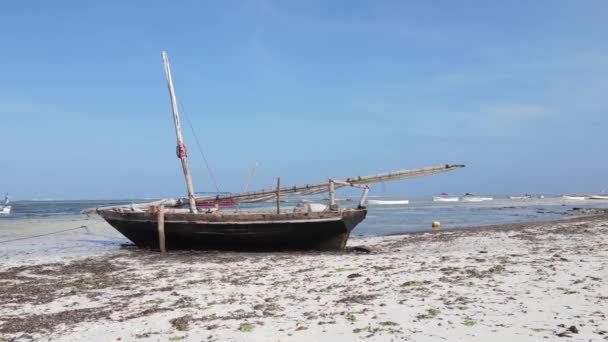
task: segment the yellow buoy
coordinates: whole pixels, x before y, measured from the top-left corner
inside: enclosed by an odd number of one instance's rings
[[[432,228],[437,228],[437,229],[441,227],[441,225],[439,221],[433,221],[432,224]]]

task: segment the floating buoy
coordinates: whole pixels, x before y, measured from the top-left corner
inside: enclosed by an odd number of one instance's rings
[[[442,226],[441,225],[439,221],[433,221],[432,224],[432,228],[434,228],[438,229]]]

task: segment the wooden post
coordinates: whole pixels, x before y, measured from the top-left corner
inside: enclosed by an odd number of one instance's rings
[[[277,191],[276,198],[277,214],[280,214],[280,193],[281,179],[279,176],[277,179]]]
[[[333,180],[331,179],[329,179],[329,206],[330,210],[333,210],[335,206],[335,185]]]
[[[165,234],[165,227],[164,223],[165,219],[164,216],[165,212],[164,208],[164,204],[160,204],[158,208],[157,219],[158,223],[159,243],[161,254],[165,254],[166,253]]]
[[[177,155],[181,162],[187,188],[190,210],[193,213],[197,211],[196,206],[193,187],[190,173],[187,161],[187,156],[186,147],[183,141],[177,103],[174,89],[170,67],[168,57],[165,51],[163,51],[162,55],[165,72],[168,84],[168,88],[170,97],[177,140]]]

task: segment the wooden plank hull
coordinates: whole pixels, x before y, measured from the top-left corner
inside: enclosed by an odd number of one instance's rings
[[[165,220],[166,245],[168,250],[185,249],[210,250],[257,251],[305,250],[336,251],[343,250],[352,229],[366,217],[366,209],[349,209],[341,212],[264,214],[244,215],[234,214],[230,215],[202,214],[167,214]],[[159,249],[158,226],[155,213],[141,212],[132,213],[124,212],[102,211],[100,215],[117,230],[140,248]]]

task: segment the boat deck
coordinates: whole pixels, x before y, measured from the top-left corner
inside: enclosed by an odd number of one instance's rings
[[[184,222],[204,222],[220,224],[239,222],[284,222],[305,220],[324,221],[339,220],[345,216],[349,216],[366,209],[345,209],[334,211],[304,212],[284,211],[278,213],[275,211],[261,211],[259,210],[243,211],[221,210],[208,212],[204,211],[192,213],[187,209],[166,209],[164,212],[165,220],[173,222],[179,221]],[[156,221],[158,214],[156,211],[150,211],[138,210],[134,211],[113,209],[115,210],[102,210],[98,212],[102,217],[123,220]]]

